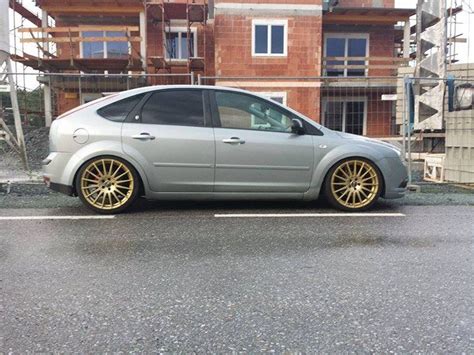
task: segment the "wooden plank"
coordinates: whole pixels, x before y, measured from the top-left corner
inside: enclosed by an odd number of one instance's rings
[[[128,14],[137,14],[142,11],[144,11],[144,6],[140,5],[141,6],[96,6],[84,5],[80,6],[74,5],[69,5],[68,4],[61,6],[53,6],[43,5],[41,8],[52,14],[65,14],[69,13],[84,14],[88,13],[108,15],[106,14],[115,14],[119,13]]]
[[[66,43],[73,42],[71,43],[88,42],[139,42],[143,39],[140,37],[51,37],[47,38],[29,38],[20,40],[21,43],[43,43],[47,42],[60,43]]]
[[[117,32],[121,31],[125,32],[129,31],[133,32],[134,31],[139,31],[139,26],[115,26],[111,25],[109,26],[105,26],[83,25],[85,26],[65,27],[42,27],[26,28],[22,28],[18,29],[18,32],[34,32],[49,33],[66,32],[70,32],[74,33],[84,31],[117,31]]]
[[[344,15],[340,15],[332,13],[328,13],[323,16],[323,23],[326,24],[382,24],[395,24],[400,21],[404,21],[407,20],[407,17],[398,15],[373,15],[369,16],[348,14]]]
[[[379,61],[400,62],[409,62],[410,60],[409,58],[389,57],[323,57],[323,61]]]
[[[329,69],[398,69],[400,65],[323,65],[324,68]]]
[[[10,0],[9,3],[10,8],[14,9],[13,10],[32,23],[37,26],[42,26],[42,22],[40,18],[33,13],[27,9],[17,0]]]

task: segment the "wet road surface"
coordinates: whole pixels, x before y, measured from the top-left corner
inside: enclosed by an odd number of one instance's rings
[[[234,351],[385,352],[470,352],[473,324],[473,268],[474,206],[381,206],[371,214],[358,216],[332,215],[337,212],[320,205],[274,203],[145,203],[130,213],[101,219],[82,219],[93,214],[81,208],[33,209],[0,209],[0,340],[1,352],[51,351],[82,352],[127,351],[176,351],[217,352]],[[63,219],[42,219],[41,216],[58,216]],[[33,221],[19,217],[37,216]]]

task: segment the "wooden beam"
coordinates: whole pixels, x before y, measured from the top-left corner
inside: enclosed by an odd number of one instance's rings
[[[379,61],[398,62],[408,62],[409,60],[408,58],[390,57],[370,56],[372,57],[323,57],[323,61]]]
[[[143,6],[83,6],[68,5],[58,6],[50,6],[46,5],[42,7],[42,8],[51,14],[83,14],[87,13],[100,14],[104,15],[121,13],[126,14],[137,14],[145,9]]]
[[[10,0],[9,3],[10,8],[14,9],[13,10],[32,23],[37,26],[40,27],[42,26],[42,22],[40,18],[27,9],[20,3],[16,0]]]
[[[109,25],[105,26],[87,25],[80,25],[82,26],[66,27],[46,27],[24,28],[19,28],[17,32],[41,32],[50,33],[65,32],[69,32],[94,31],[121,31],[125,32],[129,31],[133,32],[135,31],[139,31],[139,26],[117,26]]]
[[[71,43],[88,42],[138,42],[142,40],[141,37],[51,37],[47,38],[29,38],[20,40],[21,43],[42,43],[46,42],[61,43],[66,43],[73,42]]]
[[[332,13],[328,13],[323,16],[323,23],[326,24],[388,24],[395,24],[400,21],[405,21],[407,18],[399,15],[389,15],[385,16],[379,15],[364,16],[360,15],[353,15],[347,14],[341,15]]]
[[[401,66],[397,65],[323,65],[323,68],[330,69],[397,69]]]

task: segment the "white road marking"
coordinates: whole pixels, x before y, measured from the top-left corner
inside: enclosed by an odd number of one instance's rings
[[[0,221],[9,220],[65,220],[84,220],[105,219],[114,219],[116,215],[93,215],[87,216],[89,215],[79,216],[56,216],[50,215],[52,216],[0,216]]]
[[[313,217],[404,217],[407,215],[400,213],[281,213],[279,214],[215,214],[214,217],[219,218],[290,218]]]

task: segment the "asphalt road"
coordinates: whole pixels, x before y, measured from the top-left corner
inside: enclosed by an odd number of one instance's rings
[[[0,352],[59,352],[176,351],[191,352],[268,351],[404,353],[408,352],[473,353],[473,264],[474,206],[400,206],[380,205],[375,212],[387,215],[351,217],[319,215],[336,212],[326,208],[306,204],[256,203],[150,203],[129,213],[109,219],[73,219],[64,216],[82,216],[91,214],[79,207],[56,209],[0,209]],[[307,217],[215,217],[215,214],[263,214],[315,214]],[[5,218],[46,215],[67,218],[58,220],[45,219],[27,220]]]

